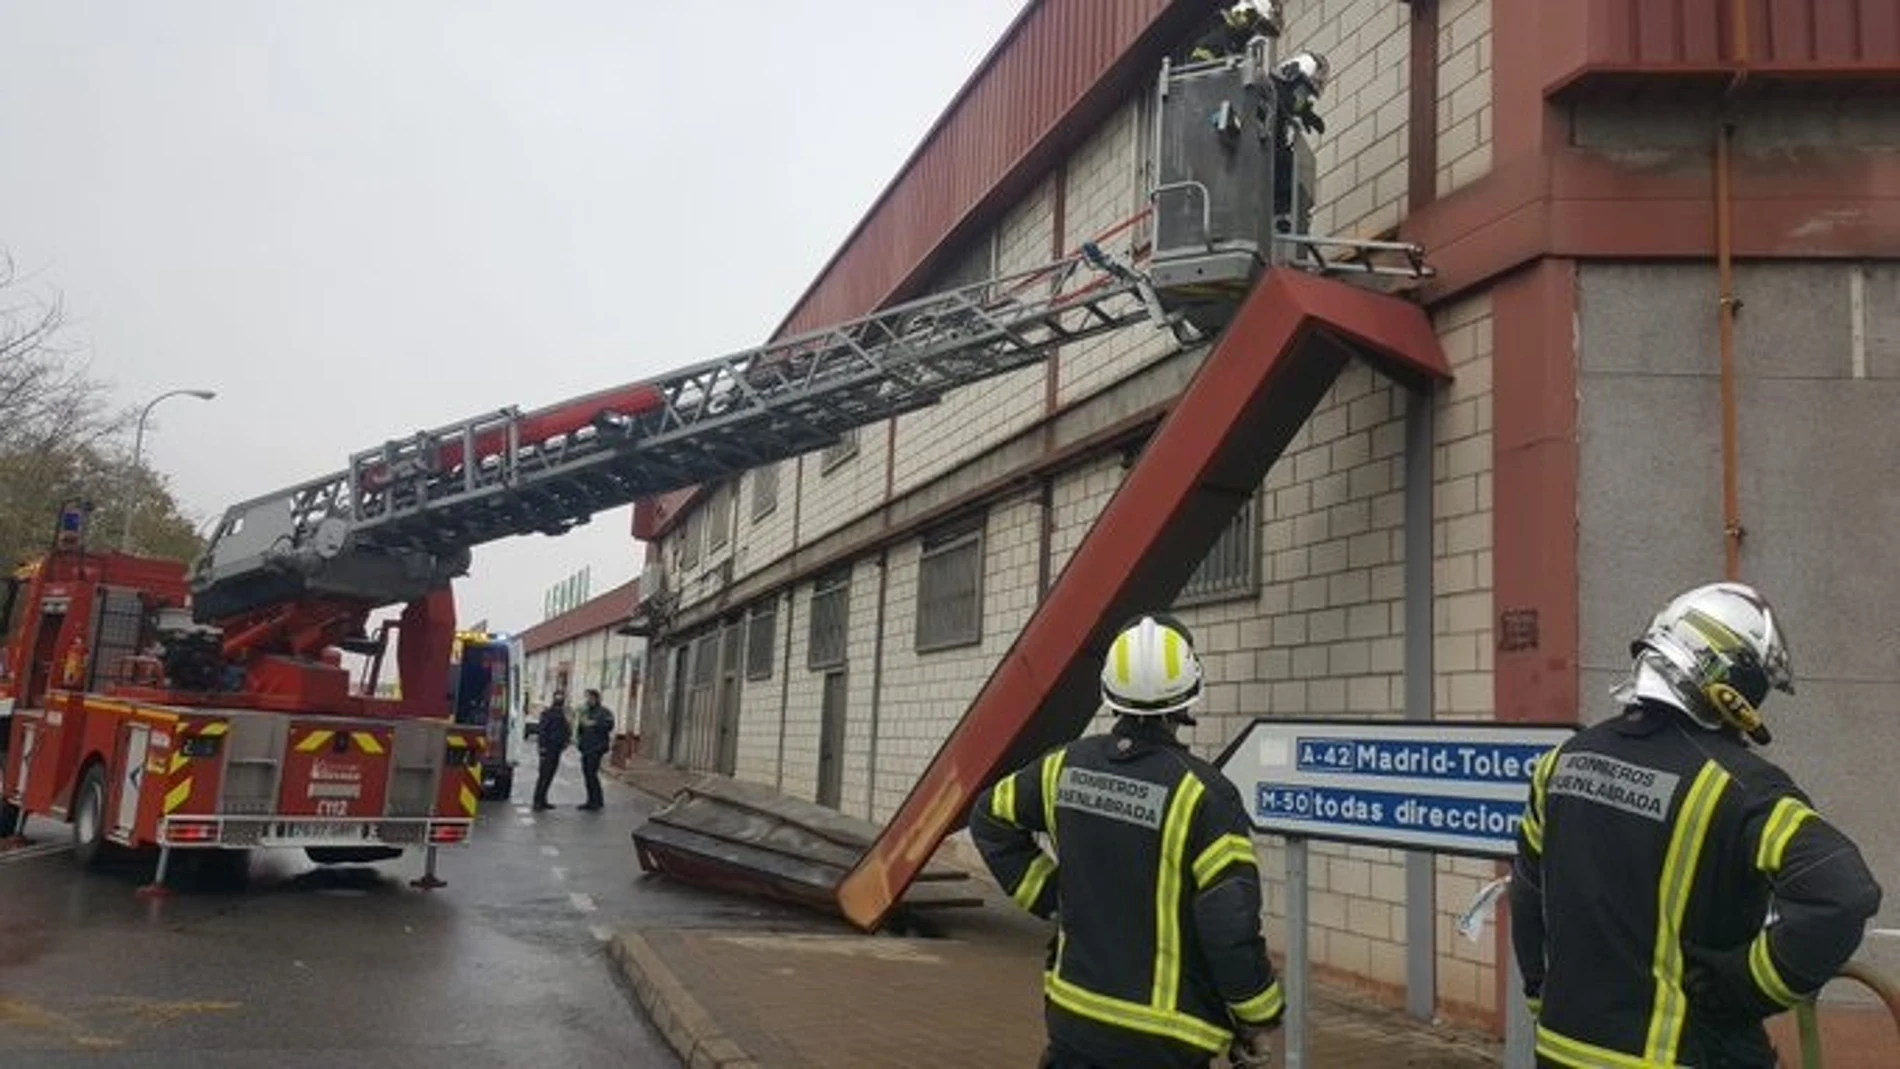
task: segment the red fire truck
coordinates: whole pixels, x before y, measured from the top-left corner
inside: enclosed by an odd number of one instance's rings
[[[262,649],[249,658],[227,656],[228,640],[192,620],[185,565],[86,549],[84,507],[64,508],[56,541],[45,557],[8,577],[0,597],[6,640],[0,678],[0,713],[9,717],[0,834],[11,835],[29,813],[70,820],[76,859],[89,866],[119,851],[157,847],[165,860],[173,847],[215,850],[218,860],[241,862],[250,847],[299,847],[321,862],[368,861],[466,841],[476,813],[484,732],[409,708],[352,694],[338,647],[327,647],[306,663]]]

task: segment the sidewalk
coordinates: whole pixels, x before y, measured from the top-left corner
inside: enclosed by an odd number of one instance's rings
[[[940,911],[929,939],[860,934],[840,921],[816,916],[798,931],[652,929],[621,932],[611,944],[612,958],[660,1030],[691,1067],[819,1069],[961,1065],[977,1067],[1036,1066],[1044,1041],[1040,976],[1047,935],[1046,926],[1016,909],[986,884],[984,907]],[[1499,1048],[1484,1038],[1428,1030],[1400,1014],[1317,988],[1308,1027],[1308,1065],[1324,1069],[1489,1069],[1499,1064]],[[662,799],[695,777],[638,758],[614,775]]]

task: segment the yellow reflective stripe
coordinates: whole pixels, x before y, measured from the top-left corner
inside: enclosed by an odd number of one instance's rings
[[[352,732],[351,738],[361,752],[370,755],[380,755],[384,753],[384,748],[374,734],[369,732]]]
[[[1197,888],[1205,888],[1232,864],[1257,864],[1251,839],[1231,832],[1218,838],[1201,852],[1193,864],[1193,873]]]
[[[1553,748],[1540,757],[1534,766],[1531,787],[1531,796],[1521,823],[1528,843],[1536,851],[1541,853],[1543,849],[1543,822],[1545,810],[1547,785],[1558,751]]]
[[[1165,674],[1166,681],[1173,682],[1181,673],[1180,638],[1174,631],[1165,629],[1162,631]]]
[[[174,751],[170,756],[166,772],[173,775],[184,768],[191,759],[181,752]]]
[[[1165,818],[1155,903],[1156,917],[1156,948],[1151,1003],[1157,1011],[1172,1011],[1176,1006],[1181,974],[1180,933],[1183,865],[1189,829],[1197,806],[1206,789],[1197,776],[1188,775],[1180,781]]]
[[[1116,639],[1113,646],[1113,655],[1114,669],[1118,683],[1125,685],[1131,683],[1130,652],[1130,638],[1125,634]]]
[[[1776,874],[1782,866],[1786,849],[1802,823],[1816,814],[1811,809],[1793,797],[1784,797],[1778,800],[1763,828],[1755,859],[1756,869],[1765,874]]]
[[[298,744],[297,749],[301,752],[314,752],[330,742],[335,735],[334,730],[320,729],[310,733]]]
[[[218,721],[206,724],[197,730],[197,734],[208,737],[214,737],[223,735],[228,732],[229,722]]]
[[[1031,910],[1042,892],[1048,879],[1056,870],[1056,864],[1045,854],[1039,853],[1031,862],[1024,875],[1011,896],[1013,901],[1025,910]]]
[[[994,788],[991,795],[990,815],[996,819],[1011,826],[1018,826],[1015,805],[1015,778],[1013,774],[999,781]]]
[[[187,779],[171,788],[163,802],[163,812],[168,814],[179,808],[190,798],[193,788],[193,780]]]
[[[1235,1017],[1244,1022],[1252,1024],[1268,1023],[1284,1009],[1284,995],[1280,983],[1276,980],[1259,994],[1239,1003],[1230,1004],[1230,1010]]]
[[[1572,1069],[1679,1069],[1673,1061],[1656,1061],[1612,1050],[1567,1037],[1540,1025],[1536,1028],[1536,1054]]]
[[[1531,1017],[1534,1019],[1541,1015],[1542,1002],[1542,998],[1527,998],[1527,1003]]]
[[[1655,982],[1654,1004],[1644,1055],[1656,1064],[1671,1065],[1678,1049],[1686,1011],[1686,1000],[1681,985],[1683,970],[1681,943],[1682,924],[1696,867],[1719,799],[1731,779],[1716,763],[1706,762],[1690,787],[1676,817],[1658,888],[1658,919],[1652,971]]]
[[[1045,822],[1044,831],[1049,835],[1052,845],[1056,842],[1055,802],[1057,791],[1057,783],[1066,755],[1064,750],[1058,749],[1045,756],[1041,770],[1042,805]]]
[[[1792,1005],[1800,999],[1780,975],[1771,958],[1767,932],[1762,932],[1751,944],[1748,957],[1751,976],[1758,988],[1771,999],[1785,1008]]]
[[[1182,1013],[1158,1010],[1152,1007],[1089,992],[1052,973],[1045,973],[1045,992],[1052,1002],[1077,1015],[1116,1028],[1127,1029],[1170,1038],[1210,1052],[1222,1052],[1233,1037],[1229,1031]]]

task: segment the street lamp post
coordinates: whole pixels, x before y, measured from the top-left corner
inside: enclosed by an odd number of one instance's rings
[[[177,389],[161,394],[150,401],[142,408],[136,429],[134,449],[126,477],[127,489],[120,552],[130,553],[133,519],[137,504],[137,495],[133,492],[142,456],[142,448],[147,420],[153,408],[162,401],[174,396],[190,396],[207,401],[216,397],[215,391],[199,389]]]

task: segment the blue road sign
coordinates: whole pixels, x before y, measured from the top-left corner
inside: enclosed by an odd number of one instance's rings
[[[1575,727],[1474,722],[1260,718],[1251,723],[1220,758],[1219,767],[1239,789],[1256,831],[1291,837],[1317,838],[1503,859],[1515,854],[1515,838],[1536,758],[1572,735]]]

